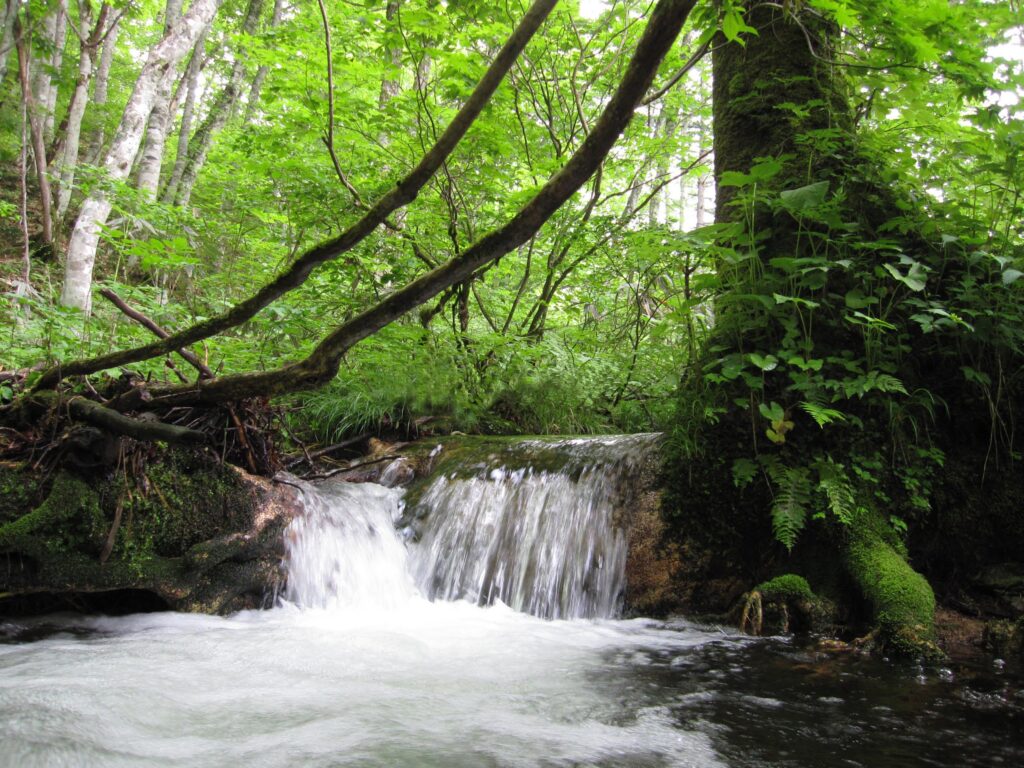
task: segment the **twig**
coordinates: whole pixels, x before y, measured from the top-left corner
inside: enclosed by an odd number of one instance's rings
[[[169,333],[147,316],[131,307],[119,296],[112,290],[108,288],[102,288],[99,293],[117,307],[120,311],[152,332],[159,338],[163,339],[168,337]],[[199,372],[201,378],[214,379],[214,373],[196,354],[186,349],[179,349],[175,351]]]

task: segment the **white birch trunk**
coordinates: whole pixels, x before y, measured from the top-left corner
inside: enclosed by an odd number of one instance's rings
[[[189,142],[188,158],[175,197],[175,204],[183,207],[188,205],[198,175],[204,165],[216,134],[223,128],[233,111],[239,95],[240,83],[245,72],[245,53],[244,48],[236,52],[236,58],[230,79],[215,101],[208,115]],[[248,9],[240,30],[244,35],[253,35],[256,30],[261,12],[263,0],[249,0]]]
[[[193,0],[189,10],[174,27],[149,53],[129,98],[103,167],[108,177],[115,180],[123,180],[128,176],[132,161],[141,143],[146,121],[152,109],[162,82],[193,46],[201,33],[211,23],[221,0]],[[62,304],[90,311],[92,275],[101,227],[106,222],[112,204],[99,184],[83,205],[69,240],[62,297]]]
[[[254,78],[246,101],[247,105],[243,123],[249,124],[254,120],[258,106],[262,88],[269,71],[269,65],[261,65]],[[275,0],[269,27],[272,31],[279,26],[283,18],[284,0]]]
[[[164,150],[172,116],[172,94],[174,82],[174,73],[173,68],[161,82],[154,105],[147,124],[144,147],[139,165],[136,187],[144,193],[149,202],[156,202],[163,161]],[[181,16],[182,0],[168,0],[166,5],[164,34],[168,35]]]
[[[53,71],[59,73],[62,65],[63,53],[67,34],[67,0],[60,0],[56,14],[54,35],[53,39],[54,49],[49,63]],[[44,136],[47,144],[53,141],[54,135],[56,105],[58,94],[58,85],[52,76],[47,75],[45,91],[41,95],[41,105],[44,112]]]
[[[120,31],[120,15],[115,15],[108,30],[105,34],[103,45],[99,57],[99,62],[93,80],[93,106],[98,109],[106,104],[108,95],[109,74],[116,49],[117,41]],[[101,123],[91,134],[88,148],[85,155],[85,162],[95,164],[102,152],[105,136],[103,125]]]
[[[78,71],[75,90],[70,101],[63,147],[57,161],[59,176],[57,203],[57,215],[59,220],[65,215],[71,198],[78,160],[82,121],[88,104],[88,89],[93,70],[93,58],[105,18],[105,14],[102,10],[97,25],[87,39],[81,41]],[[79,30],[84,35],[91,21],[92,6],[88,0],[79,0]]]
[[[188,158],[189,139],[192,131],[192,127],[199,90],[199,76],[204,65],[206,32],[196,41],[185,76],[185,84],[186,94],[178,134],[175,162],[170,176],[161,195],[161,203],[172,204]]]

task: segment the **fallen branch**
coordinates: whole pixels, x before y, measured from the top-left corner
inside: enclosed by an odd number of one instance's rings
[[[167,424],[161,422],[130,418],[116,411],[81,397],[74,397],[67,402],[68,411],[74,418],[90,423],[107,431],[145,441],[161,440],[166,442],[199,444],[205,440],[205,435],[201,432],[183,427]]]

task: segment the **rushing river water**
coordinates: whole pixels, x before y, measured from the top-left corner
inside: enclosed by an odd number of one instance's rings
[[[866,767],[1019,765],[1024,761],[1024,694],[1012,678],[957,669],[925,673],[858,659],[825,659],[781,639],[753,639],[711,626],[606,618],[545,619],[512,609],[503,596],[543,615],[590,616],[614,609],[621,561],[614,524],[593,538],[550,524],[608,524],[614,492],[594,473],[518,475],[484,466],[474,477],[446,477],[420,502],[431,510],[416,535],[399,536],[394,525],[402,516],[402,492],[381,486],[333,484],[307,494],[308,513],[288,531],[289,586],[280,607],[226,618],[160,613],[111,618],[64,616],[0,623],[0,766],[524,766],[862,766]],[[445,522],[438,498],[461,499],[460,516],[488,486],[522,507],[512,521],[502,505],[477,504],[474,525],[491,526],[483,537]],[[569,594],[558,587],[567,578],[574,584]],[[527,527],[509,535],[516,519]]]

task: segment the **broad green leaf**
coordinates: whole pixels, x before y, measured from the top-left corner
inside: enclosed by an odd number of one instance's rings
[[[825,200],[830,185],[828,180],[810,184],[799,188],[784,190],[780,193],[782,204],[789,210],[793,212],[802,212],[821,205]]]

